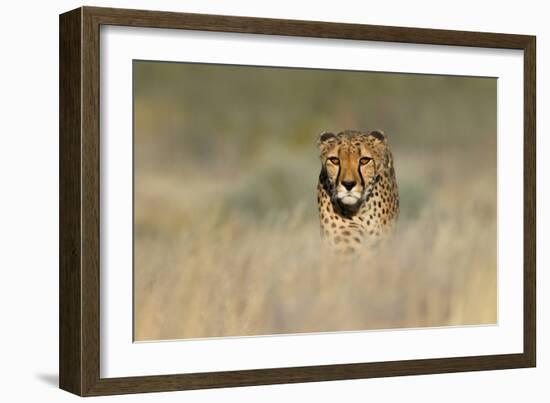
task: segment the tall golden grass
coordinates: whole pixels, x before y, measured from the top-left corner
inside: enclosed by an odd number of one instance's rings
[[[394,236],[375,253],[342,261],[325,253],[320,243],[315,201],[315,177],[311,178],[311,199],[303,199],[290,208],[262,214],[252,219],[240,210],[227,208],[225,194],[243,182],[250,183],[249,179],[218,180],[197,175],[183,177],[172,170],[148,170],[136,177],[135,300],[135,340],[215,337],[460,325],[492,324],[496,322],[496,188],[494,158],[482,158],[487,154],[469,155],[473,163],[465,164],[463,157],[423,152],[399,152],[395,153],[398,182],[406,187],[411,183],[429,182],[431,186],[419,192],[420,202],[404,194],[403,202],[418,204],[417,209],[402,216]]]

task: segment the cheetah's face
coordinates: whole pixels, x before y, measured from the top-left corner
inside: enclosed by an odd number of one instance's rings
[[[354,209],[367,199],[378,176],[377,168],[381,165],[381,146],[385,145],[384,135],[377,131],[372,133],[354,132],[343,132],[336,135],[332,133],[322,133],[319,139],[319,143],[322,166],[326,173],[326,177],[329,183],[328,189],[331,194],[331,200],[345,209]]]

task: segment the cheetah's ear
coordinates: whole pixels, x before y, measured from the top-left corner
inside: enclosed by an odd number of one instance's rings
[[[330,146],[336,140],[336,136],[334,133],[330,132],[322,132],[319,136],[317,144],[322,155],[323,154],[324,154]]]
[[[330,132],[322,132],[319,136],[318,140],[318,144],[324,143],[336,137],[336,136],[334,133]]]
[[[381,130],[372,130],[374,131],[370,131],[368,135],[373,137],[377,139],[382,142],[386,142],[386,137],[385,133]]]

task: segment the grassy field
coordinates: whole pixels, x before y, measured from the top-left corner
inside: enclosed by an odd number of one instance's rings
[[[135,331],[136,340],[170,339],[435,326],[486,324],[496,323],[496,80],[469,78],[248,68],[139,62],[135,64]],[[373,256],[361,256],[352,261],[340,261],[323,253],[320,243],[315,190],[319,166],[315,142],[318,132],[346,128],[383,128],[388,135],[394,154],[402,211],[396,235]],[[322,95],[330,90],[330,99]]]

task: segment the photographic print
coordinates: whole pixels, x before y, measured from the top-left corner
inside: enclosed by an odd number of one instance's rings
[[[88,396],[521,368],[536,367],[536,37],[527,35],[90,7],[81,7],[60,15],[60,131],[59,348],[60,388],[81,396]]]
[[[134,159],[134,340],[142,341],[482,325],[497,324],[496,200],[497,78],[189,63],[133,60]]]

